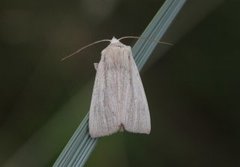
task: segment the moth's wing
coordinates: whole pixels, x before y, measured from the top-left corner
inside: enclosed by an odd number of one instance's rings
[[[114,82],[113,74],[112,76],[113,71],[109,70],[107,64],[105,60],[109,53],[105,53],[103,50],[101,60],[98,65],[93,91],[90,109],[89,118],[89,132],[92,138],[93,137],[97,137],[109,135],[118,131],[120,122],[119,117],[116,112],[117,105],[116,98],[113,98],[116,96],[116,92],[114,92],[114,85],[113,80]]]
[[[129,60],[129,71],[130,79],[129,84],[127,87],[127,93],[128,91],[125,101],[126,105],[124,105],[125,107],[125,112],[127,113],[124,113],[123,122],[125,130],[136,133],[142,133],[149,134],[151,130],[151,123],[149,109],[144,89],[139,73],[138,69],[132,56],[132,52],[130,47],[123,53],[128,54]]]

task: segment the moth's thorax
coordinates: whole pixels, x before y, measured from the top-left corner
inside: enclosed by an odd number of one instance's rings
[[[102,59],[106,65],[107,66],[111,68],[113,67],[114,68],[126,68],[124,67],[128,66],[129,58],[129,56],[133,56],[132,55],[131,47],[126,45],[125,45],[117,40],[118,41],[114,40],[116,41],[110,43],[102,52]]]

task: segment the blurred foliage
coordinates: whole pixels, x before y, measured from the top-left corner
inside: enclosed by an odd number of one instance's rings
[[[89,107],[93,82],[94,73],[93,62],[97,62],[100,57],[100,51],[104,48],[104,44],[83,52],[70,60],[60,63],[60,59],[78,48],[95,40],[128,35],[140,35],[164,1],[154,0],[132,1],[122,0],[96,0],[68,1],[0,0],[0,49],[1,53],[0,74],[0,166],[11,167],[19,166],[30,167],[38,167],[51,166],[69,138],[81,121]],[[235,0],[228,0],[210,11],[205,10],[209,2],[191,8],[192,14],[187,15],[183,12],[179,19],[180,21],[187,17],[194,18],[192,22],[182,21],[175,29],[169,30],[174,34],[179,29],[187,29],[187,33],[179,35],[178,42],[165,55],[162,59],[155,60],[145,70],[142,77],[149,103],[152,119],[152,132],[150,136],[122,133],[101,139],[89,161],[86,166],[156,166],[169,167],[174,166],[195,167],[202,166],[235,167],[240,165],[238,152],[240,136],[239,131],[240,124],[239,87],[240,81],[239,77],[240,68],[238,64],[240,62],[238,42],[240,38],[239,1]],[[200,19],[194,11],[198,10],[207,13]],[[155,52],[154,57],[158,57],[158,48]],[[74,97],[78,97],[79,101],[73,101]],[[188,4],[200,2],[196,0]],[[188,25],[195,28],[188,29]],[[170,34],[167,40],[172,38]]]

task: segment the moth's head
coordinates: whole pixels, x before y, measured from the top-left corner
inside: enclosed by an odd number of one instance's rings
[[[111,42],[111,44],[119,43],[120,41],[116,38],[113,36],[113,37],[110,42]]]
[[[110,42],[110,44],[118,47],[124,47],[125,45],[120,42],[117,38],[113,37]]]

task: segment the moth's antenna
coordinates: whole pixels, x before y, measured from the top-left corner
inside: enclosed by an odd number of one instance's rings
[[[104,39],[102,40],[96,41],[83,47],[82,47],[76,51],[69,55],[61,59],[61,61],[63,61],[71,57],[85,49],[96,44],[104,42],[108,42],[112,41],[108,39]]]
[[[147,40],[159,43],[160,44],[164,44],[172,46],[174,44],[171,43],[159,41],[152,39],[150,39],[146,37],[132,36],[126,36],[122,37],[118,39],[119,41],[125,39],[134,39]]]

